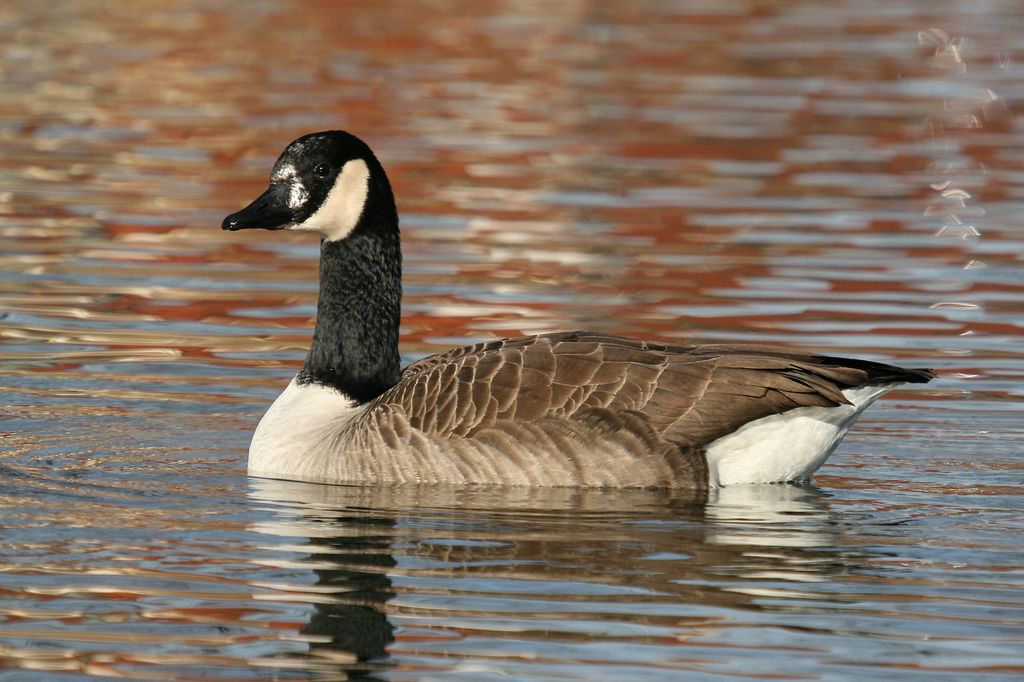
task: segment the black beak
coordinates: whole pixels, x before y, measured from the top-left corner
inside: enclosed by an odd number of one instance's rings
[[[284,184],[272,184],[267,190],[248,206],[237,212],[227,216],[222,222],[222,229],[234,231],[242,229],[257,228],[272,230],[282,229],[292,221],[294,216],[287,203],[288,186]]]

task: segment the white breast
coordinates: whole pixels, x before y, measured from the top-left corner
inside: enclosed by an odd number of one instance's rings
[[[879,397],[899,384],[862,386],[842,392],[852,404],[832,407],[803,407],[750,422],[734,432],[712,442],[706,449],[709,471],[709,483],[713,486],[799,481],[805,480],[824,463],[863,410]]]
[[[264,415],[255,431],[249,448],[248,471],[250,475],[277,478],[323,480],[332,459],[338,456],[338,436],[352,417],[362,412],[364,408],[334,389],[313,384],[299,384],[294,377],[286,389],[274,402]]]

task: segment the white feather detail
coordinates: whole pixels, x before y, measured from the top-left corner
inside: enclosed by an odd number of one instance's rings
[[[295,179],[289,184],[288,207],[294,211],[302,207],[308,201],[309,195],[301,181]]]
[[[830,407],[801,407],[750,422],[734,432],[719,438],[708,445],[706,451],[709,470],[709,485],[716,486],[771,483],[806,480],[823,464],[861,413],[880,396],[899,385],[893,384],[867,385],[843,391],[844,396],[853,404]]]

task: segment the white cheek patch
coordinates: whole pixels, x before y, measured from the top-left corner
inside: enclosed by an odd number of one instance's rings
[[[370,170],[363,159],[355,159],[346,163],[338,175],[333,186],[319,208],[303,222],[290,227],[291,230],[317,232],[327,241],[338,241],[348,236],[355,228],[362,214],[368,194]],[[292,191],[296,191],[293,184]]]

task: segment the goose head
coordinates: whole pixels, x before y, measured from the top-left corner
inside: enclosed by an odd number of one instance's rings
[[[243,209],[224,218],[221,229],[233,231],[254,228],[318,233],[325,242],[341,241],[363,226],[370,228],[397,224],[392,191],[382,167],[368,146],[360,139],[344,131],[326,131],[305,135],[290,143],[275,162],[270,177],[270,185],[257,199]],[[381,215],[392,220],[378,220]]]
[[[398,218],[391,187],[381,165],[367,145],[358,138],[341,130],[308,134],[290,143],[273,165],[269,187],[247,207],[224,218],[222,228],[231,231],[254,228],[317,233],[321,237],[317,317],[309,353],[296,379],[299,385],[316,384],[341,393],[346,398],[361,403],[371,400],[396,384],[400,376],[399,336],[401,296],[401,257]]]

